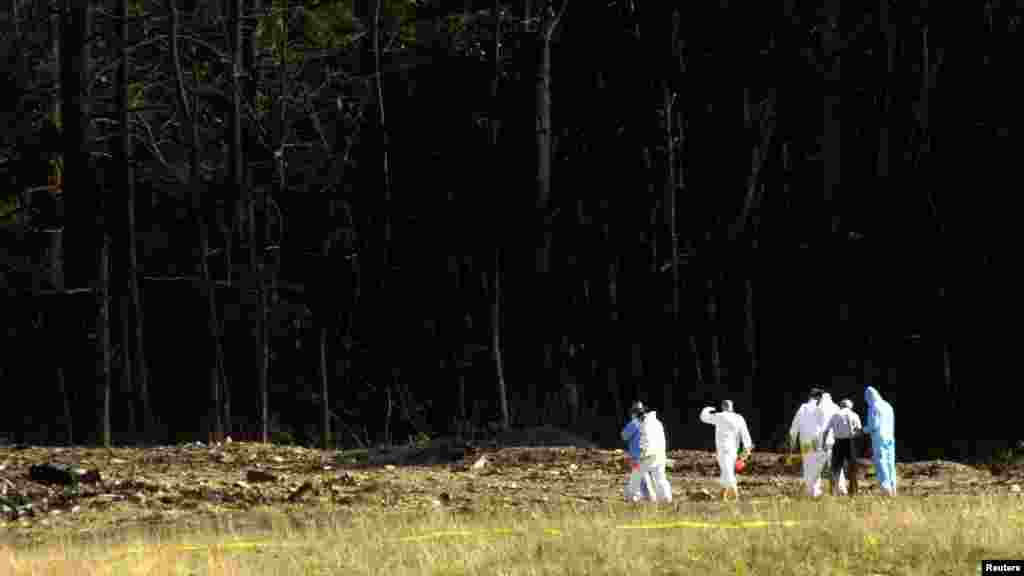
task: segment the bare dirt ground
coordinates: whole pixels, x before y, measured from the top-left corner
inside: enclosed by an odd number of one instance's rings
[[[510,510],[604,507],[621,501],[625,474],[623,450],[597,449],[590,443],[554,428],[509,432],[490,442],[471,445],[451,439],[439,439],[424,445],[338,452],[241,442],[142,448],[75,448],[0,446],[0,540],[27,543],[42,542],[60,535],[85,537],[142,526],[184,526],[229,515],[275,510],[301,515],[382,511],[426,512],[443,508],[465,513]],[[944,461],[898,463],[902,497],[948,494],[1019,494],[1024,486],[1024,467],[1004,468],[997,472]],[[801,494],[798,462],[780,453],[756,452],[740,478],[744,499],[795,498]],[[712,451],[671,451],[669,474],[676,504],[709,499],[717,490],[717,466]],[[861,480],[861,494],[878,495],[877,484],[870,478]],[[32,466],[54,463],[67,473],[64,477]]]

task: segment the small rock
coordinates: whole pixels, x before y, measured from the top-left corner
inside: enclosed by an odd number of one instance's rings
[[[395,470],[396,468],[396,466],[392,464],[388,464],[383,467],[387,470]]]
[[[355,485],[359,482],[351,473],[345,472],[338,476],[338,482],[341,484],[350,486]]]
[[[231,437],[229,436],[227,436],[224,442],[227,444],[231,444],[233,441]]]
[[[291,502],[295,502],[303,498],[304,496],[313,491],[313,487],[312,482],[306,481],[287,498]]]
[[[247,471],[246,480],[251,483],[272,482],[276,482],[277,478],[275,475],[265,471],[257,469],[252,469]]]
[[[101,475],[99,469],[88,469],[88,470],[79,468],[74,471],[78,476],[78,481],[88,484],[96,484],[101,482]]]
[[[470,467],[470,469],[475,470],[479,470],[484,468],[489,463],[486,456],[480,456]]]
[[[270,459],[276,463],[284,463],[285,459],[279,456],[274,456]]]
[[[1021,486],[1018,484],[1014,484],[1010,486],[1010,492],[1015,493],[1021,493]]]
[[[714,499],[714,496],[706,489],[701,489],[699,490],[693,491],[688,494],[689,499],[696,501],[710,501]]]

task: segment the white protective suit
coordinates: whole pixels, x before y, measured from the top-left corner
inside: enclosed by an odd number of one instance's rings
[[[644,414],[640,422],[640,450],[639,471],[630,476],[630,486],[627,492],[632,495],[633,501],[639,501],[642,479],[646,476],[652,481],[653,489],[650,494],[652,501],[672,502],[672,491],[666,475],[667,451],[667,445],[663,424],[657,419],[655,411],[649,411]]]
[[[720,483],[723,488],[737,488],[737,482],[735,468],[739,447],[739,441],[748,450],[753,450],[753,443],[745,419],[740,415],[731,411],[715,412],[715,407],[704,407],[700,414],[700,421],[715,426],[716,455],[720,470]]]
[[[839,412],[839,406],[835,404],[829,393],[823,393],[822,397],[818,404],[819,426],[819,433],[820,437],[819,444],[819,471],[830,468],[832,448],[835,443],[835,439],[834,434],[830,431],[825,435],[827,426],[833,415]],[[847,483],[844,471],[840,471],[840,475],[836,487],[841,495],[847,494]]]
[[[798,444],[802,458],[803,476],[808,495],[815,497],[821,496],[822,492],[820,475],[824,458],[818,447],[820,440],[820,416],[817,401],[812,398],[800,406],[793,420],[789,433],[791,444]]]

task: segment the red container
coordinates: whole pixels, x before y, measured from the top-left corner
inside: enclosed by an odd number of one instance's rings
[[[745,469],[746,465],[744,460],[742,459],[737,459],[736,462],[735,467],[735,471],[737,472],[741,472]]]

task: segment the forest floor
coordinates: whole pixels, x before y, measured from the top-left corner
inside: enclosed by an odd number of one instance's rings
[[[623,450],[603,450],[553,428],[507,433],[503,441],[470,445],[443,438],[422,445],[347,451],[330,451],[242,442],[142,448],[79,448],[0,446],[0,548],[29,550],[57,542],[113,542],[122,534],[144,533],[156,537],[210,528],[239,532],[295,530],[325,522],[348,523],[367,518],[406,518],[419,522],[442,515],[448,518],[503,518],[550,517],[569,511],[575,516],[600,516],[621,508],[625,474]],[[696,515],[706,518],[788,503],[803,506],[798,462],[784,454],[756,452],[740,478],[743,503],[729,507],[717,502],[717,465],[712,451],[671,451],[669,475],[675,499],[671,505],[659,507],[659,514]],[[898,463],[901,500],[953,497],[1004,498],[1024,505],[1024,465],[993,471],[945,461]],[[874,478],[862,478],[858,501],[881,501]]]

